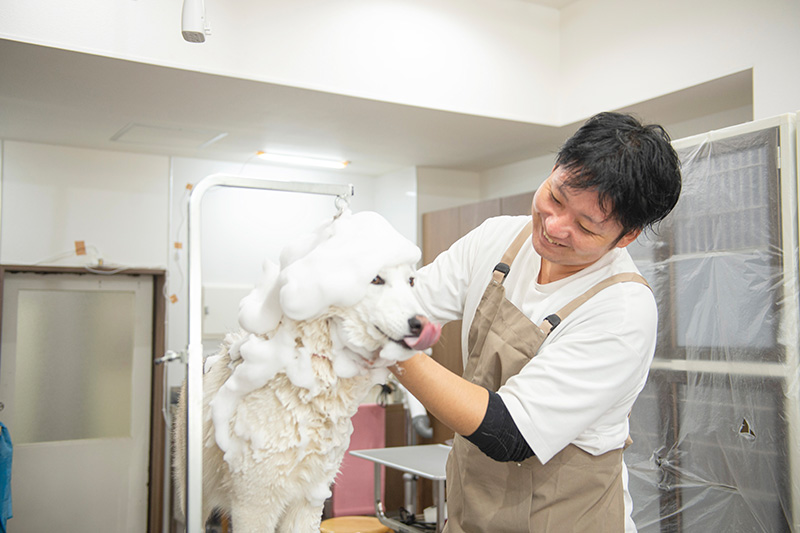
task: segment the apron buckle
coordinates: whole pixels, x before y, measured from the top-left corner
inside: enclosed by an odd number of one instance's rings
[[[550,323],[551,327],[548,333],[553,331],[560,323],[561,322],[561,318],[556,314],[552,314],[548,316],[544,318],[544,320]]]
[[[510,267],[507,263],[500,262],[494,267],[494,271],[497,271],[503,274],[503,279],[507,276],[510,271]]]

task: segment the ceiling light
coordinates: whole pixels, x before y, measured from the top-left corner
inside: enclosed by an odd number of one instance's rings
[[[257,152],[258,157],[264,160],[279,163],[300,166],[308,166],[328,168],[341,169],[345,168],[349,163],[349,161],[337,160],[293,155],[272,153],[261,151]]]

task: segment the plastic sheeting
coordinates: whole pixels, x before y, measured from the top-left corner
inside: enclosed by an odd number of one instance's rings
[[[648,383],[634,407],[631,418],[632,446],[625,451],[634,506],[634,519],[640,532],[770,532],[798,531],[800,499],[800,451],[798,444],[798,378],[797,201],[795,162],[780,168],[779,141],[794,133],[794,125],[787,119],[764,129],[741,133],[746,127],[675,143],[682,161],[683,187],[681,198],[673,213],[652,233],[642,236],[629,250],[656,293],[660,317],[658,347]]]

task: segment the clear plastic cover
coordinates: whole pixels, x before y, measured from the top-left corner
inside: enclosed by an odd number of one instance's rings
[[[625,452],[634,504],[633,517],[640,532],[797,532],[800,515],[798,384],[797,195],[795,163],[781,165],[780,160],[794,155],[794,147],[784,141],[794,135],[794,125],[788,118],[763,128],[734,128],[685,143],[675,142],[682,160],[683,186],[681,198],[673,213],[654,231],[643,236],[628,248],[655,292],[659,308],[659,342],[648,382],[631,414],[631,433],[634,443]],[[781,154],[781,139],[787,146]]]

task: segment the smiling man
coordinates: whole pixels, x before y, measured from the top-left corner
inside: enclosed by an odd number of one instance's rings
[[[488,220],[418,272],[416,291],[429,317],[442,322],[463,318],[462,341],[465,375],[459,378],[421,353],[393,369],[401,382],[438,418],[457,433],[447,466],[448,532],[635,532],[622,453],[628,434],[628,414],[645,383],[655,348],[657,313],[654,297],[625,248],[645,229],[664,218],[677,203],[681,186],[680,165],[666,132],[658,125],[644,125],[629,115],[605,112],[590,119],[561,147],[553,171],[536,192],[529,217],[499,217]]]
[[[544,284],[560,280],[578,272],[593,264],[614,247],[625,247],[636,239],[640,233],[639,229],[624,230],[622,224],[614,218],[599,204],[597,191],[576,189],[569,185],[570,172],[562,167],[555,167],[552,173],[535,194],[532,209],[533,234],[532,238],[533,246],[542,258],[538,282]]]

